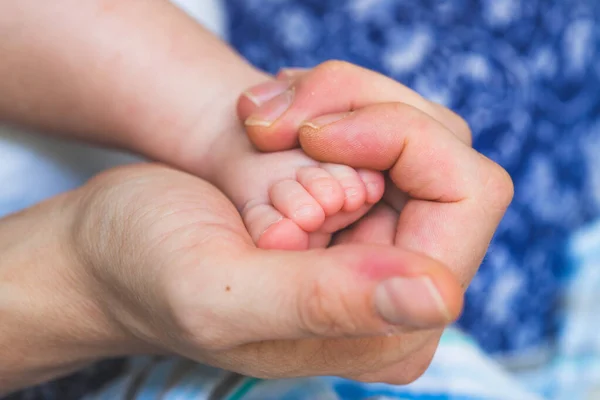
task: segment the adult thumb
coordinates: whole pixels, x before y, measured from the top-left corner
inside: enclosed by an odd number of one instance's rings
[[[213,339],[227,347],[260,341],[309,338],[314,337],[365,337],[389,334],[405,329],[435,328],[444,327],[458,317],[462,307],[463,291],[455,276],[442,264],[424,256],[389,246],[351,244],[301,252],[289,252],[253,249],[229,258],[227,262],[210,269],[210,277],[204,276],[205,284],[202,296],[210,301],[210,314],[213,318],[203,326],[212,326]]]

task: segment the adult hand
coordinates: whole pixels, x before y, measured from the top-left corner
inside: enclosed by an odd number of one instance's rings
[[[137,353],[176,353],[202,362],[257,377],[291,377],[311,375],[334,375],[357,377],[375,370],[412,351],[411,343],[383,347],[379,338],[401,329],[442,327],[458,316],[463,293],[455,277],[434,260],[389,246],[352,244],[318,251],[288,252],[257,250],[234,206],[216,189],[201,179],[158,165],[142,165],[113,170],[96,177],[80,189],[0,222],[0,295],[2,361],[0,365],[0,393],[62,374],[96,358]],[[407,382],[422,371],[406,371],[393,379]]]
[[[450,110],[428,101],[399,83],[381,75],[344,62],[333,61],[325,63],[311,70],[290,70],[280,73],[277,81],[270,81],[248,90],[238,103],[238,114],[245,121],[249,137],[260,150],[277,151],[294,147],[299,142],[307,153],[318,161],[339,163],[357,167],[388,171],[390,180],[384,202],[352,229],[341,233],[335,243],[383,243],[430,256],[448,266],[466,289],[479,266],[495,230],[512,198],[513,190],[511,179],[503,169],[471,148],[471,133],[466,123]],[[440,333],[424,332],[382,339],[381,347],[407,345],[412,339],[415,351],[409,360],[402,353],[385,368],[364,379],[395,380],[405,372],[427,364],[431,358]]]
[[[105,310],[129,334],[163,351],[172,351],[205,363],[254,376],[281,377],[328,374],[351,375],[357,370],[373,367],[361,365],[363,346],[369,347],[370,337],[394,332],[400,325],[403,329],[441,327],[457,317],[461,307],[462,292],[456,280],[440,264],[427,258],[387,246],[363,245],[342,246],[326,250],[302,252],[261,251],[255,247],[236,209],[222,194],[204,181],[180,172],[155,166],[142,166],[108,173],[92,181],[86,189],[94,194],[83,206],[74,236],[88,269],[103,285],[102,300]],[[398,287],[389,287],[390,278]]]

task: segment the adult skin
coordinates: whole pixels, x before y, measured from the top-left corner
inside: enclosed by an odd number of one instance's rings
[[[255,249],[232,204],[205,181],[164,167],[148,165],[110,171],[77,190],[0,221],[0,318],[3,322],[0,328],[0,391],[6,392],[60,375],[101,357],[145,352],[178,353],[203,362],[255,376],[269,377],[332,374],[367,380],[407,383],[422,373],[435,349],[436,335],[427,328],[442,327],[458,316],[463,294],[455,276],[437,261],[390,245],[396,222],[389,208],[380,207],[339,240],[349,242],[384,242],[384,246],[361,245],[302,253],[267,252]],[[235,101],[242,89],[267,79],[168,2],[110,1],[109,0],[44,2],[17,0],[0,4],[0,77],[0,117],[6,121],[33,126],[68,137],[134,151],[193,173],[202,168],[202,133],[217,127],[224,134],[241,134],[235,115]],[[458,197],[465,198],[461,226],[473,216],[482,232],[492,232],[512,193],[509,182],[492,163],[482,165],[481,175],[490,177],[488,197],[472,196],[479,181],[459,187]],[[431,247],[422,251],[450,265],[463,282],[477,269],[472,260],[484,252],[491,234],[476,239],[433,234],[428,236]],[[375,134],[371,142],[388,163],[372,166],[399,172],[417,185],[430,185],[419,157]],[[464,148],[452,147],[437,154],[444,165],[463,165]],[[330,154],[318,153],[320,139],[304,145],[316,157],[341,157],[336,147]],[[432,126],[437,119],[424,112],[414,114],[415,126]],[[327,137],[344,142],[345,129],[329,129]],[[353,159],[365,163],[374,162],[372,153],[358,154]],[[420,98],[406,95],[403,102],[419,108]],[[439,207],[421,210],[439,216]],[[408,129],[404,134],[416,137],[421,131]],[[436,249],[457,249],[457,255],[441,252]],[[386,334],[421,328],[389,338]],[[484,213],[490,204],[497,208],[495,213]],[[337,66],[329,63],[321,71]]]
[[[0,388],[2,393],[59,376],[100,358],[141,353],[179,354],[201,362],[254,376],[283,377],[329,374],[358,377],[413,351],[415,344],[389,343],[389,350],[377,346],[385,344],[378,337],[405,330],[444,326],[459,314],[462,292],[453,275],[437,261],[390,246],[354,244],[307,252],[281,252],[256,249],[235,208],[218,190],[196,177],[163,166],[147,164],[113,170],[96,177],[85,186],[0,221],[0,315],[2,322],[0,329]],[[407,297],[386,298],[389,281],[405,284]],[[371,240],[387,233],[384,226],[371,230]],[[430,287],[435,288],[437,298],[431,298]],[[415,376],[418,372],[410,371],[403,379]]]
[[[238,102],[238,116],[245,122],[249,136],[257,148],[266,151],[281,151],[301,145],[305,152],[318,161],[346,164],[354,167],[388,171],[389,181],[384,199],[373,212],[376,216],[366,216],[361,223],[370,228],[376,225],[375,218],[378,224],[389,227],[387,235],[379,236],[376,242],[392,245],[430,256],[448,266],[464,288],[468,286],[481,263],[496,228],[513,197],[513,185],[510,177],[505,170],[473,149],[470,129],[464,120],[447,108],[428,101],[398,82],[381,75],[344,62],[330,61],[310,70],[288,69],[278,73],[278,80],[287,82],[287,87],[269,81],[248,89]],[[413,340],[424,345],[410,356],[376,373],[359,376],[363,379],[402,381],[404,372],[418,370],[430,360],[442,330],[437,330],[424,340],[425,332],[412,338],[400,336],[382,341],[406,345],[407,341]],[[273,106],[291,91],[294,96],[287,109],[276,118],[272,118]],[[356,239],[365,240],[360,224],[353,232],[344,232],[337,240],[337,244]]]
[[[463,290],[445,266],[429,258],[390,245],[396,229],[397,215],[394,210],[382,204],[356,226],[338,236],[337,245],[329,249],[297,253],[256,250],[235,208],[219,191],[198,178],[162,166],[148,165],[113,170],[101,175],[82,188],[5,219],[0,224],[0,243],[4,257],[0,263],[1,310],[3,323],[0,334],[3,356],[0,368],[0,386],[5,392],[63,374],[94,360],[110,356],[143,353],[180,354],[202,362],[254,376],[279,377],[332,374],[368,381],[404,383],[415,379],[427,366],[437,344],[437,331],[428,329],[443,327],[459,314]],[[389,158],[398,160],[391,168],[392,174],[411,171],[421,158],[410,159],[411,151],[391,155],[399,148],[388,142]],[[448,164],[462,165],[465,153],[451,149],[443,154]],[[409,184],[432,183],[427,174],[403,174]],[[398,139],[409,140],[422,134],[418,131]],[[423,124],[430,118],[422,114]]]

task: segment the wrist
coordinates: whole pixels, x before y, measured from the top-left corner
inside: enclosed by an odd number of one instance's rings
[[[134,343],[112,323],[97,302],[97,291],[80,262],[71,239],[71,230],[76,203],[72,193],[49,200],[25,211],[0,220],[0,319],[2,323],[0,331],[0,346],[3,350],[0,365],[0,393],[14,390],[51,379],[71,372],[98,359],[126,354],[129,347],[135,348]]]

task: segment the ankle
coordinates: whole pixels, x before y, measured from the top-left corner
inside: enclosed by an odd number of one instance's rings
[[[232,150],[240,147],[239,142],[245,148],[251,147],[241,124],[238,119],[236,109],[239,96],[247,88],[269,79],[269,76],[253,68],[246,66],[238,71],[232,78],[222,82],[200,94],[200,98],[182,100],[171,113],[169,120],[180,121],[176,126],[150,126],[144,123],[140,125],[134,147],[136,151],[152,159],[161,161],[207,179],[213,174],[213,167],[230,158]],[[141,140],[145,137],[155,140]],[[158,129],[162,134],[155,134]]]

